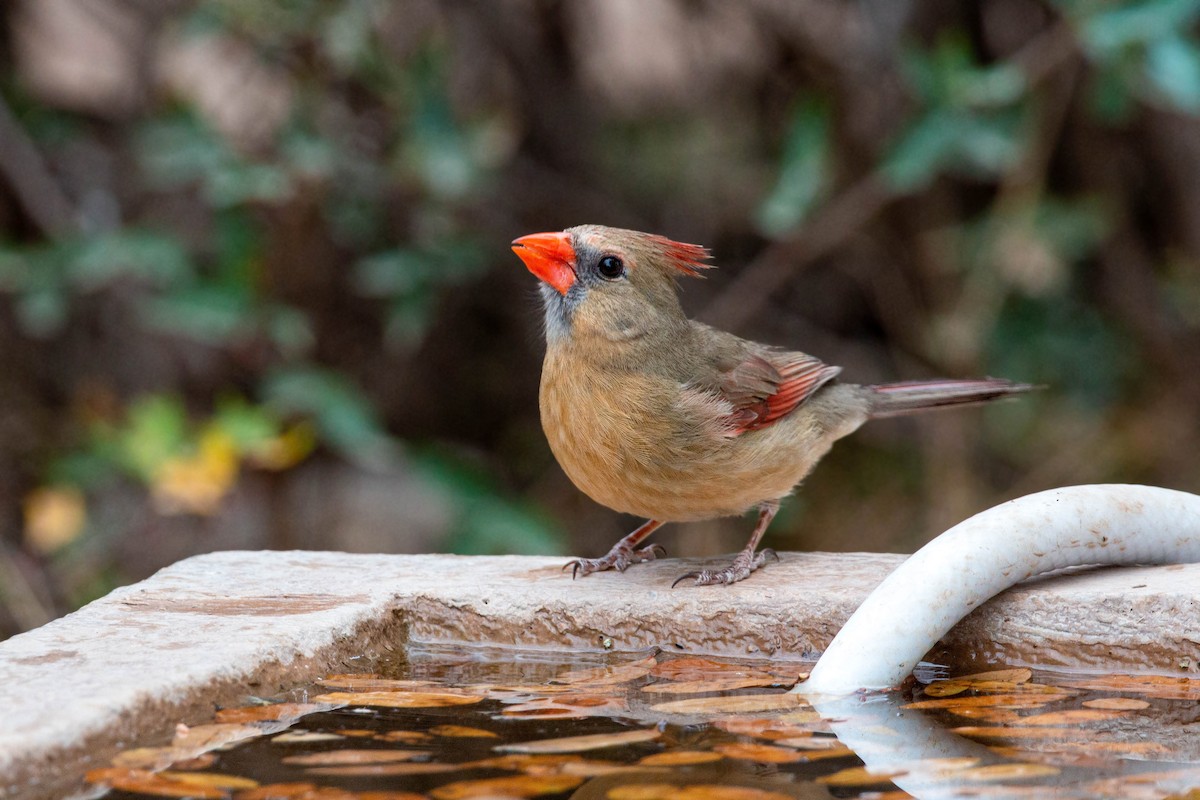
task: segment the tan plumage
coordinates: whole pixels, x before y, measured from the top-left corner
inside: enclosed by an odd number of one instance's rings
[[[633,548],[662,522],[695,520],[739,514],[758,506],[761,518],[750,543],[727,570],[692,574],[699,583],[729,583],[745,577],[764,560],[755,549],[781,498],[790,493],[834,443],[872,417],[915,412],[942,405],[979,402],[1027,390],[1028,386],[993,379],[865,386],[832,382],[840,370],[802,352],[786,351],[746,340],[685,318],[675,293],[675,277],[699,273],[707,256],[705,249],[638,232],[585,224],[557,234],[537,234],[514,241],[514,250],[543,282],[547,343],[540,393],[542,423],[554,455],[574,484],[600,504],[650,520],[600,559],[579,559],[571,565],[584,574],[654,557],[652,548]]]

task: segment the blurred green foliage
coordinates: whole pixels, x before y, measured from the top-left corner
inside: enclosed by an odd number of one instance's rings
[[[840,446],[773,528],[776,546],[908,549],[935,526],[1013,493],[1114,475],[1183,486],[1200,478],[1194,409],[1200,401],[1200,41],[1195,0],[897,4],[892,27],[863,4],[831,4],[821,20],[759,4],[732,7],[664,0],[663,13],[630,20],[602,0],[528,5],[376,0],[221,0],[157,6],[98,0],[123,26],[25,0],[5,8],[2,95],[15,124],[0,128],[0,501],[0,562],[25,576],[28,591],[0,587],[0,634],[27,627],[183,555],[213,547],[359,547],[493,553],[604,549],[620,527],[583,502],[553,464],[537,423],[538,301],[507,243],[520,234],[592,221],[652,230],[712,246],[723,270],[684,292],[689,311],[744,334],[817,353],[856,381],[986,372],[1046,384],[1043,395],[990,412],[982,424],[939,420],[871,432]],[[735,519],[722,528],[721,548],[740,546],[744,525]],[[957,443],[955,424],[982,430],[981,439]],[[372,496],[373,480],[412,490]],[[366,529],[374,538],[348,541],[341,532]],[[108,52],[104,68],[78,59]],[[76,63],[69,81],[53,66]]]

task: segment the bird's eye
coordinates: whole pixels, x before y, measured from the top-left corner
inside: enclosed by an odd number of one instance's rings
[[[598,271],[603,278],[610,280],[615,280],[621,278],[625,273],[625,266],[621,259],[615,256],[603,256],[598,263]]]

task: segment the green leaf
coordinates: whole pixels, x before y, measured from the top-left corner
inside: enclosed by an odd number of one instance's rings
[[[1090,106],[1100,121],[1115,125],[1124,123],[1131,117],[1135,107],[1134,97],[1122,69],[1116,65],[1101,65],[1093,74],[1088,91]]]
[[[234,396],[222,399],[218,404],[212,422],[232,440],[239,452],[244,453],[252,450],[278,435],[281,429],[281,423],[277,416],[265,407],[251,405],[243,398]]]
[[[1108,61],[1122,56],[1129,48],[1147,45],[1185,30],[1200,14],[1200,5],[1193,0],[1149,0],[1145,2],[1120,4],[1097,13],[1085,14],[1076,24],[1081,41],[1092,57],[1102,61]]]
[[[321,439],[346,459],[368,468],[383,467],[397,456],[397,444],[383,429],[370,405],[360,390],[340,374],[314,366],[301,366],[282,369],[268,375],[263,384],[265,403],[278,414],[303,416],[313,419]]]
[[[757,221],[759,227],[766,235],[775,236],[795,227],[805,219],[827,188],[830,151],[831,114],[829,106],[825,103],[810,100],[801,104],[794,114],[788,135],[777,184],[758,210]]]
[[[1156,41],[1151,45],[1146,57],[1146,72],[1150,81],[1167,101],[1178,110],[1190,113],[1200,112],[1200,49],[1192,42],[1180,36],[1169,36]]]
[[[912,192],[924,187],[935,178],[950,156],[956,134],[954,130],[954,116],[949,112],[935,109],[921,118],[905,132],[883,161],[881,172],[890,185],[899,192]]]
[[[192,269],[188,256],[181,243],[172,237],[142,231],[126,230],[86,240],[68,266],[68,278],[83,290],[96,289],[122,277],[134,277],[162,286],[176,282],[191,275]]]
[[[139,307],[144,324],[162,331],[187,337],[199,342],[212,345],[224,345],[249,335],[253,329],[249,298],[239,289],[221,286],[194,286],[160,297],[146,299]]]
[[[446,454],[427,450],[413,454],[414,466],[422,476],[444,491],[459,514],[452,533],[451,548],[453,552],[465,554],[511,554],[518,553],[541,554],[561,552],[563,538],[560,532],[533,509],[503,496],[488,476],[478,468]]]
[[[158,467],[169,458],[178,454],[186,448],[188,441],[188,419],[181,400],[173,396],[161,395],[152,395],[136,401],[129,410],[126,424],[118,434],[118,455],[124,466],[145,481],[150,481]]]
[[[18,297],[16,307],[18,321],[23,331],[34,338],[44,338],[52,336],[62,330],[67,318],[67,299],[63,293],[53,288],[46,288],[25,293]]]
[[[1020,111],[986,114],[939,109],[929,112],[904,133],[880,167],[883,177],[899,192],[912,192],[924,187],[944,170],[953,169],[992,176],[1000,173],[1013,165],[1022,155],[1025,143]]]

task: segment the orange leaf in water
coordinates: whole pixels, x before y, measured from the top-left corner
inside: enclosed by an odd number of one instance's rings
[[[1013,668],[1007,669],[994,670],[955,677],[951,680],[969,682],[977,682],[1000,681],[1017,684],[1027,683],[1032,678],[1032,671],[1027,668]]]
[[[752,736],[772,740],[800,737],[812,734],[814,730],[822,730],[827,727],[816,712],[807,712],[805,720],[792,720],[796,715],[788,715],[788,719],[778,718],[727,718],[714,721],[714,726],[729,733]],[[811,722],[807,719],[811,715]]]
[[[271,721],[294,720],[311,713],[330,709],[333,706],[313,703],[276,703],[223,709],[216,711],[215,718],[218,723],[249,723],[263,721]]]
[[[460,781],[437,787],[429,793],[435,800],[462,800],[466,798],[499,797],[529,798],[547,794],[556,794],[576,788],[584,781],[583,777],[564,775],[520,775],[506,777],[469,781]]]
[[[175,763],[198,757],[206,752],[231,743],[261,736],[268,732],[262,728],[251,725],[224,723],[188,727],[180,726],[171,745],[159,747],[146,747],[127,750],[114,757],[111,764],[115,767],[129,769],[161,770]]]
[[[1082,736],[1087,736],[1090,732],[1077,728],[1045,727],[1036,727],[1020,728],[992,726],[969,726],[952,729],[952,732],[965,736],[988,738],[1047,739],[1059,738],[1064,739],[1078,738]]]
[[[366,692],[335,692],[319,695],[313,699],[318,702],[342,705],[357,705],[377,707],[408,708],[421,708],[455,706],[482,702],[483,696],[440,692],[400,691],[368,691]]]
[[[1172,676],[1152,675],[1122,675],[1118,674],[1067,678],[1061,681],[1063,685],[1084,689],[1141,694],[1159,699],[1192,700],[1200,699],[1200,680]]]
[[[638,783],[614,787],[608,791],[606,796],[608,800],[791,800],[794,795],[748,787],[735,786],[726,784],[700,784],[680,785],[669,783]]]
[[[834,773],[816,778],[817,783],[831,786],[848,787],[855,787],[870,786],[885,783],[890,783],[892,778],[907,774],[906,770],[892,770],[880,772],[875,772],[864,766],[857,766],[844,769]]]
[[[223,790],[253,789],[259,785],[257,781],[246,778],[218,773],[198,772],[183,772],[165,771],[158,774],[161,778],[189,786],[207,788],[215,788]]]
[[[401,791],[355,792],[327,787],[320,787],[311,783],[282,783],[265,785],[255,789],[235,794],[236,800],[427,800],[426,795]]]
[[[622,731],[610,733],[585,735],[549,739],[519,743],[500,745],[493,749],[502,752],[537,754],[555,754],[579,752],[655,740],[661,737],[661,730],[647,729]]]
[[[808,704],[798,695],[786,693],[775,693],[717,697],[695,698],[665,702],[651,706],[652,710],[662,713],[690,713],[699,714],[722,713],[746,713],[807,708]]]
[[[377,740],[393,743],[421,743],[433,741],[433,736],[424,732],[401,730],[393,730],[380,733],[374,736]]]
[[[216,756],[212,753],[204,753],[204,754],[191,758],[184,759],[174,762],[170,766],[173,771],[182,770],[200,770],[210,768],[216,761]]]
[[[726,677],[701,680],[673,682],[665,681],[652,684],[642,687],[642,692],[674,694],[692,694],[718,692],[724,692],[748,688],[766,687],[775,685],[779,685],[778,679],[769,675],[764,675],[760,677]]]
[[[1120,711],[1093,709],[1069,709],[1059,711],[1042,713],[1018,718],[1017,724],[1024,725],[1067,725],[1102,721],[1123,716]]]
[[[491,731],[473,727],[447,724],[432,727],[429,732],[437,736],[452,738],[499,738],[499,735]]]
[[[392,763],[415,760],[430,755],[429,751],[411,750],[356,749],[341,749],[286,757],[281,760],[284,764],[304,766],[329,766]]]
[[[1057,694],[1002,694],[961,697],[948,697],[917,701],[901,706],[905,709],[948,709],[972,707],[998,707],[1014,709],[1026,709],[1039,707],[1071,697],[1072,693],[1064,692]]]
[[[581,756],[569,754],[508,754],[456,765],[463,769],[498,769],[524,772],[528,774],[560,774],[566,765],[584,761]]]
[[[235,796],[237,800],[307,800],[311,797],[315,797],[319,787],[311,783],[293,782],[287,783],[265,784],[253,789],[238,792]]]
[[[679,766],[713,762],[725,758],[721,754],[709,751],[677,750],[653,754],[640,759],[637,763],[643,766]]]
[[[1061,688],[1016,680],[985,679],[981,677],[976,679],[953,679],[936,682],[924,687],[924,694],[930,697],[948,697],[968,691],[998,693],[1023,694],[1054,694],[1064,692]],[[1022,674],[1014,676],[1020,678],[1029,670],[1021,670]],[[980,677],[990,673],[979,673]]]
[[[89,771],[84,778],[91,783],[102,783],[118,790],[152,795],[160,797],[195,798],[202,800],[224,800],[229,794],[228,788],[209,785],[190,784],[154,773],[148,770],[112,767]],[[258,784],[251,781],[239,788],[252,788]],[[182,773],[194,776],[196,773]]]
[[[552,719],[580,718],[601,716],[608,717],[620,715],[628,710],[626,702],[622,698],[585,694],[570,693],[535,699],[525,703],[508,705],[501,713],[506,717],[530,717]]]
[[[697,657],[682,657],[661,662],[650,670],[651,675],[673,681],[694,681],[727,678],[749,678],[768,679],[773,678],[770,674],[758,669],[739,664],[725,663]]]
[[[959,781],[984,782],[1023,779],[1037,777],[1047,777],[1059,774],[1061,770],[1056,767],[1044,764],[1028,763],[1006,763],[988,765],[957,770],[952,773],[954,780]]]
[[[325,776],[354,777],[389,777],[449,773],[461,769],[461,765],[453,764],[404,762],[400,763],[368,764],[310,767],[306,768],[306,774]]]
[[[657,664],[655,657],[651,656],[634,662],[601,667],[566,671],[555,678],[553,683],[576,685],[585,684],[589,686],[614,685],[629,682],[646,676]]]
[[[800,750],[826,750],[844,747],[838,739],[828,736],[812,736],[811,734],[807,736],[783,738],[774,740],[780,745]]]
[[[1023,718],[1013,709],[989,707],[952,707],[945,709],[950,713],[963,717],[989,723],[1005,725],[1019,722]]]
[[[754,761],[761,763],[790,763],[803,761],[807,759],[807,755],[792,748],[764,744],[748,743],[728,743],[716,745],[713,750],[718,753],[729,758]]]
[[[358,691],[398,691],[426,688],[435,684],[429,681],[389,679],[379,675],[371,674],[360,675],[350,674],[332,674],[317,681],[318,685],[330,688]]]
[[[1144,700],[1134,698],[1114,697],[1108,698],[1098,698],[1085,701],[1081,704],[1086,708],[1112,710],[1141,710],[1149,707],[1150,703]]]

